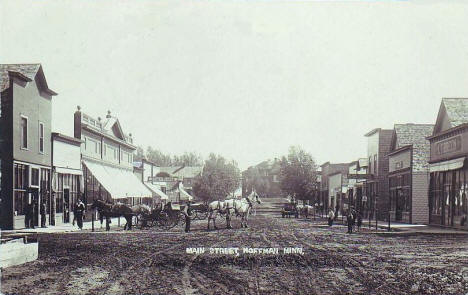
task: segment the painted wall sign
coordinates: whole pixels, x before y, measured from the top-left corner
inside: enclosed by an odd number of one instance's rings
[[[451,138],[447,140],[442,141],[436,144],[436,153],[437,155],[441,155],[454,152],[461,150],[461,136],[456,136],[458,137]]]

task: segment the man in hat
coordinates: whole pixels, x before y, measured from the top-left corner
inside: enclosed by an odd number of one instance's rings
[[[183,212],[185,217],[185,232],[189,232],[190,230],[190,226],[191,220],[190,216],[192,212],[191,205],[190,201],[188,201],[186,206],[185,207]]]

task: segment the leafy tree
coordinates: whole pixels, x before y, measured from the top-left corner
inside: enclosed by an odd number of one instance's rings
[[[240,181],[240,171],[236,162],[234,161],[229,161],[220,155],[210,154],[208,159],[205,162],[201,176],[197,177],[193,186],[193,190],[196,196],[206,202],[223,199],[228,195],[234,192],[239,187]]]
[[[175,166],[182,166],[180,165],[189,166],[202,166],[203,164],[202,156],[194,152],[186,152],[180,156],[174,155],[172,159],[172,165]]]
[[[305,200],[306,199],[311,199],[316,188],[317,178],[317,166],[312,156],[300,147],[296,146],[289,147],[289,152],[287,156],[283,156],[280,162],[280,182],[282,191],[290,195],[295,196],[299,199]]]
[[[137,146],[137,148],[136,153],[134,157],[134,161],[141,161],[145,156],[143,148],[141,146]]]
[[[160,150],[154,149],[148,145],[147,149],[146,156],[148,160],[160,166],[171,166],[172,161],[170,155],[167,155],[161,152]]]

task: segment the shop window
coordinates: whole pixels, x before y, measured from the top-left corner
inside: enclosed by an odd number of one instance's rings
[[[34,186],[39,186],[39,169],[35,168],[32,168],[31,171],[31,185]]]

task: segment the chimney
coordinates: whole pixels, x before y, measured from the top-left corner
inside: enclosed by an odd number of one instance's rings
[[[107,112],[106,118],[109,118],[107,119],[111,118],[111,112],[109,109]]]

